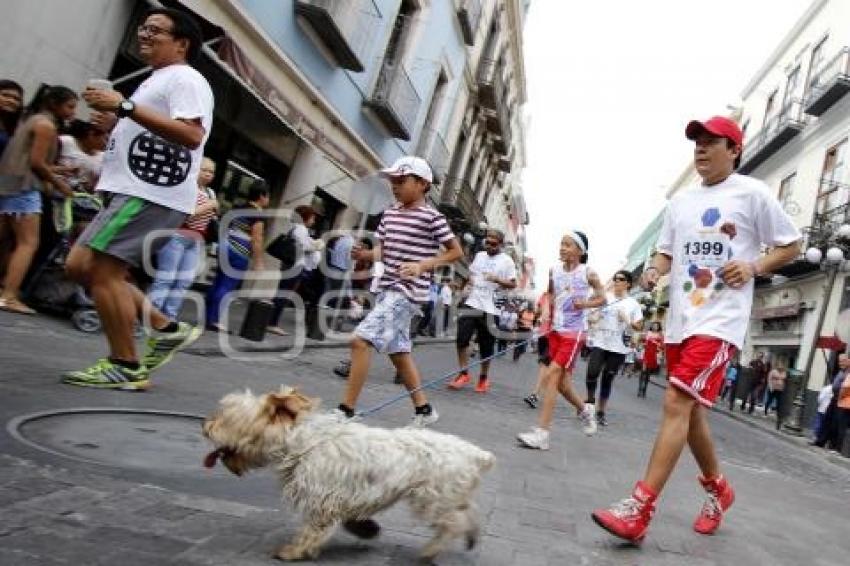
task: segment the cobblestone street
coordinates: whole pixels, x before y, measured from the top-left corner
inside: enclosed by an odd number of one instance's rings
[[[436,428],[468,439],[497,454],[497,466],[486,476],[478,499],[483,521],[482,543],[468,554],[457,545],[438,559],[438,564],[658,564],[792,564],[831,565],[843,562],[842,525],[850,490],[850,471],[821,452],[787,441],[717,413],[711,420],[724,467],[739,495],[719,534],[701,538],[689,528],[701,501],[693,460],[686,454],[664,494],[649,536],[641,548],[621,544],[592,524],[588,512],[624,496],[644,467],[659,415],[660,387],[651,387],[647,400],[635,398],[636,381],[618,378],[610,408],[609,425],[592,438],[584,437],[570,412],[560,408],[549,453],[517,448],[514,435],[532,424],[535,415],[520,399],[533,382],[534,356],[526,355],[519,362],[497,361],[491,371],[494,386],[488,395],[437,388],[430,394],[442,417]],[[80,443],[92,456],[74,459],[38,450],[13,438],[9,426],[2,434],[0,476],[0,564],[269,564],[272,551],[294,533],[298,520],[280,498],[270,471],[238,479],[219,469],[210,473],[200,465],[207,446],[197,438],[166,438],[162,457],[135,458],[134,428],[117,425],[103,432],[93,419],[94,439]],[[155,389],[142,395],[68,387],[58,384],[58,371],[87,363],[102,351],[101,337],[74,332],[61,320],[0,314],[0,335],[3,341],[0,413],[5,421],[36,412],[94,408],[153,410],[203,416],[224,393],[247,386],[258,392],[285,383],[296,384],[334,406],[343,382],[329,371],[347,352],[340,348],[310,348],[295,359],[271,361],[271,352],[252,362],[230,360],[202,347],[181,355],[155,376]],[[332,537],[318,562],[326,564],[411,564],[429,534],[426,526],[416,523],[403,505],[378,517],[385,528],[380,538],[365,544],[340,531]],[[367,408],[398,393],[387,360],[376,358],[360,408]],[[433,379],[453,369],[452,344],[421,345],[416,356],[424,375]],[[410,418],[410,406],[404,400],[375,415],[368,423],[380,426],[400,426]]]

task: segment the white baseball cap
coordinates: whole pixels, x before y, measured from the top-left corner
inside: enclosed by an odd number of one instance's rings
[[[392,177],[407,175],[414,175],[429,182],[433,182],[433,174],[431,168],[425,160],[419,157],[413,156],[403,156],[395,161],[391,167],[383,169],[380,172],[383,176]]]

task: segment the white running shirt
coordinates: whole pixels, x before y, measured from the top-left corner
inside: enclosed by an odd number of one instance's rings
[[[708,187],[696,185],[673,197],[668,204],[657,245],[658,251],[671,257],[670,306],[666,319],[666,343],[680,343],[691,335],[708,335],[728,341],[741,350],[746,332],[751,310],[754,285],[752,280],[740,289],[732,289],[719,280],[718,271],[729,260],[754,261],[759,257],[761,246],[776,247],[790,244],[800,239],[800,234],[788,216],[763,182],[743,175],[733,174],[721,183]]]

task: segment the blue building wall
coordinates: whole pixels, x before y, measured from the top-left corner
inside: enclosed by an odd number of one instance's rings
[[[363,18],[372,18],[367,42],[360,54],[366,70],[359,73],[343,69],[325,57],[311,38],[306,35],[296,19],[293,0],[241,0],[245,8],[280,48],[332,105],[351,129],[357,132],[384,161],[390,162],[401,154],[414,152],[425,119],[442,62],[448,62],[450,81],[445,91],[446,109],[437,128],[445,133],[445,123],[463,82],[466,47],[461,37],[452,0],[433,0],[417,14],[418,27],[414,34],[410,52],[404,54],[404,66],[421,100],[410,142],[391,138],[375,119],[368,117],[363,108],[363,101],[368,99],[378,76],[390,31],[398,12],[400,0],[368,0],[363,4],[372,14],[364,14]]]

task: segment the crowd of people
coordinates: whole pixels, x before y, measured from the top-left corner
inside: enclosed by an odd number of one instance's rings
[[[315,306],[321,292],[331,290],[332,306],[356,318],[344,388],[334,414],[341,420],[357,417],[357,403],[368,376],[373,349],[389,357],[413,404],[412,426],[428,426],[440,417],[422,388],[421,374],[411,354],[414,334],[444,334],[453,309],[457,309],[457,373],[447,386],[457,394],[474,380],[469,369],[473,341],[480,357],[475,392],[486,395],[493,385],[492,358],[512,348],[516,360],[530,341],[538,354],[535,388],[523,401],[538,412],[534,427],[516,436],[522,447],[549,450],[558,396],[574,409],[585,435],[607,424],[614,382],[625,364],[627,375],[638,374],[638,397],[645,397],[650,376],[666,364],[667,381],[661,422],[645,472],[626,499],[592,514],[597,524],[620,538],[638,542],[645,536],[659,498],[686,444],[695,456],[706,498],[692,527],[701,534],[715,533],[736,495],[722,472],[707,421],[707,409],[729,392],[741,369],[732,363],[743,344],[752,303],[754,276],[777,269],[799,254],[800,233],[762,182],[734,173],[744,139],[733,120],[719,117],[688,124],[685,136],[695,144],[695,167],[703,183],[670,200],[654,257],[638,283],[650,290],[663,274],[671,273],[670,304],[665,330],[655,321],[644,331],[644,313],[629,291],[635,283],[629,271],[618,271],[607,286],[589,263],[589,238],[579,230],[565,230],[557,243],[559,256],[548,271],[548,286],[536,304],[508,298],[517,285],[516,264],[504,250],[505,235],[488,229],[462,288],[434,274],[462,257],[463,251],[443,214],[426,203],[435,176],[426,160],[406,155],[379,173],[390,183],[396,203],[384,211],[372,241],[341,234],[326,242],[310,233],[317,215],[311,206],[297,206],[292,227],[271,239],[264,211],[270,204],[269,188],[261,181],[250,187],[243,207],[217,233],[219,266],[206,298],[206,328],[225,331],[221,318],[226,297],[253,272],[265,271],[267,252],[280,262],[282,278],[266,330],[285,336],[280,317],[287,305],[286,293],[295,292]],[[104,208],[79,231],[65,261],[68,276],[90,292],[102,322],[109,353],[86,368],[65,372],[62,382],[76,386],[137,391],[150,387],[150,375],[200,335],[203,329],[180,320],[181,302],[196,273],[220,204],[209,188],[217,170],[203,152],[212,124],[214,96],[204,77],[189,65],[200,48],[200,30],[185,12],[161,8],[149,11],[138,29],[139,52],[154,71],[131,96],[93,84],[80,94],[60,85],[41,88],[25,110],[23,89],[11,80],[0,81],[0,246],[6,251],[0,309],[31,315],[20,287],[37,251],[44,198],[73,198],[76,192],[97,192]],[[850,416],[850,362],[843,354],[836,377],[822,395],[817,445],[841,446]],[[765,409],[781,403],[788,371],[780,364],[770,370],[758,355],[750,366],[756,377],[748,394],[750,411],[766,386]],[[576,363],[583,349],[589,349],[584,397],[572,383]],[[157,265],[147,294],[140,289],[136,276],[151,260]],[[142,355],[136,351],[133,328],[141,319],[149,334]],[[90,122],[72,122],[80,99],[93,111]],[[158,151],[157,159],[139,159],[137,146],[143,142]]]

